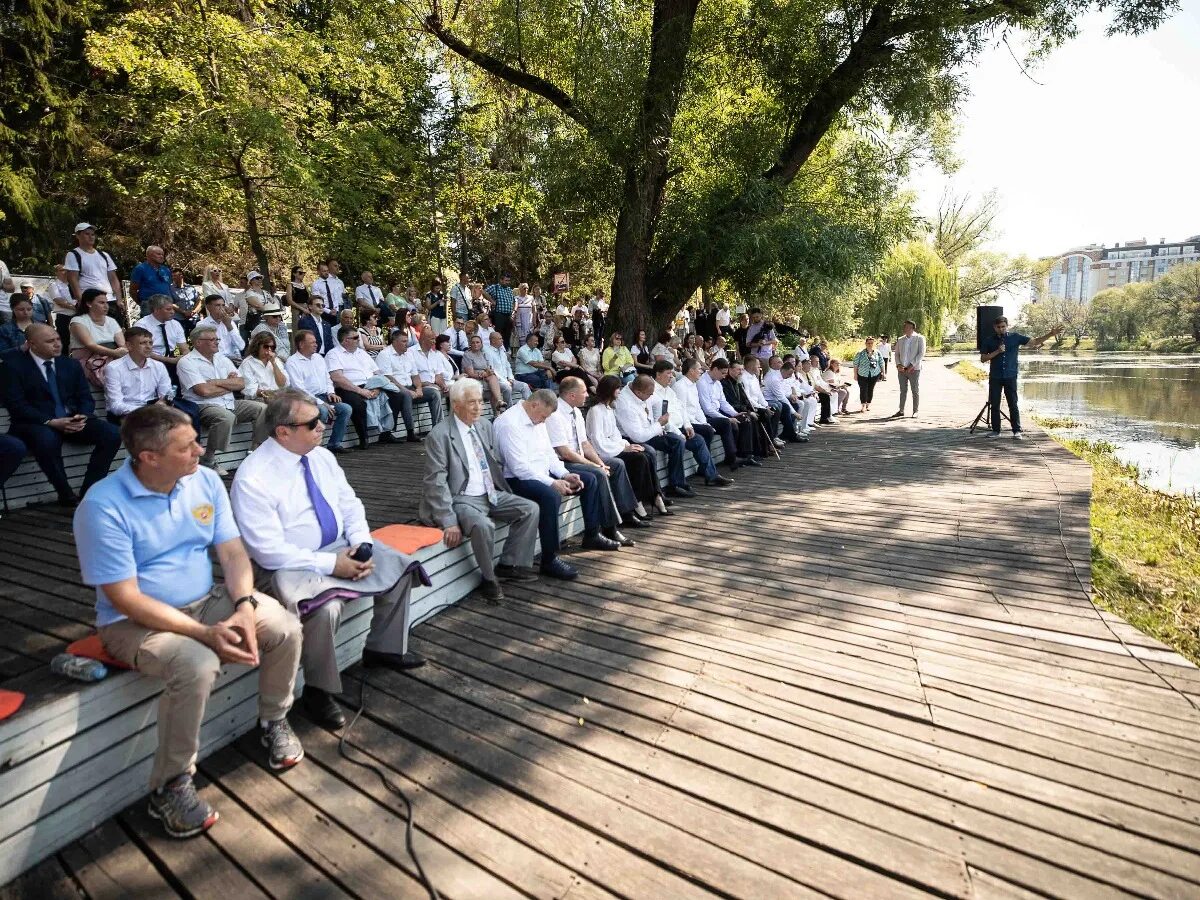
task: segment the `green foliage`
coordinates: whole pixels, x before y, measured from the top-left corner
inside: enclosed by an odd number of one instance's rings
[[[950,316],[957,309],[958,297],[955,277],[931,246],[921,241],[909,241],[893,248],[885,256],[876,279],[876,291],[863,313],[863,328],[869,334],[898,333],[905,319],[912,319],[931,343],[939,345]]]
[[[1088,318],[1088,327],[1100,346],[1112,345],[1116,343],[1135,344],[1150,324],[1149,305],[1150,284],[1134,283],[1098,292],[1091,300]]]

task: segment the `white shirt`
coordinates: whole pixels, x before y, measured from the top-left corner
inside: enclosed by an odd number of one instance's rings
[[[582,456],[582,443],[588,440],[585,420],[579,409],[571,407],[567,402],[559,398],[557,411],[549,417],[546,423],[550,441],[553,447],[565,446]]]
[[[180,322],[173,318],[165,322],[161,322],[152,315],[147,315],[136,322],[135,327],[143,328],[150,332],[153,338],[153,353],[166,357],[173,356],[177,347],[181,344],[186,345],[187,341],[183,328]],[[163,335],[164,326],[169,346],[164,344]]]
[[[667,412],[669,419],[666,431],[678,434],[682,434],[684,428],[690,427],[691,422],[686,418],[683,403],[672,387],[660,385],[656,381],[655,392],[647,403],[651,411],[652,416],[656,419],[662,415],[662,408],[663,400],[667,401],[668,407]]]
[[[310,358],[298,352],[290,356],[285,363],[284,367],[291,385],[315,398],[325,401],[328,395],[336,393],[330,377],[325,359],[320,353],[314,352]]]
[[[306,569],[331,575],[336,563],[336,553],[320,552],[321,532],[305,480],[301,458],[270,438],[246,457],[238,469],[231,492],[232,508],[248,553],[265,570]],[[316,447],[307,454],[313,479],[335,516],[339,537],[344,536],[352,547],[372,540],[362,504],[347,481],[333,454],[322,447]]]
[[[765,398],[768,402],[787,402],[791,396],[791,387],[783,377],[780,370],[773,369],[768,371],[764,378],[763,390]],[[794,379],[787,380],[794,383]]]
[[[239,369],[239,373],[246,383],[242,392],[244,397],[248,399],[257,399],[261,391],[276,391],[281,389],[276,380],[274,373],[267,368],[266,364],[253,357],[247,357],[242,363]],[[277,358],[272,361],[272,368],[283,373],[285,378],[285,387],[289,386],[284,364]]]
[[[53,302],[55,314],[74,316],[76,311],[75,303],[71,296],[69,284],[56,278],[49,284],[48,295]]]
[[[445,382],[454,378],[454,372],[449,362],[444,355],[434,348],[424,352],[418,345],[409,348],[406,354],[414,371],[425,385],[434,385],[437,375],[442,375]]]
[[[491,334],[496,330],[493,328],[480,325],[477,328],[477,334],[481,339],[485,348],[491,348],[490,339]]]
[[[467,460],[468,480],[463,492],[466,496],[485,496],[487,492],[484,482],[481,468],[477,462],[476,453],[471,435],[474,427],[469,427],[456,415],[452,415],[467,454]]]
[[[810,358],[809,352],[804,348],[798,345],[793,352],[797,359],[797,368],[800,362]]]
[[[359,387],[363,386],[370,377],[378,373],[378,368],[375,362],[367,352],[360,347],[350,353],[340,344],[329,350],[325,357],[327,368],[329,373],[341,371],[343,376],[351,383]]]
[[[389,345],[374,358],[379,373],[393,377],[404,387],[413,388],[414,363],[407,350],[404,354],[398,354],[393,345]]]
[[[216,330],[218,337],[219,352],[232,360],[240,361],[243,352],[246,346],[245,342],[237,328],[228,328],[224,324],[215,320],[211,317],[206,317],[197,324],[197,328],[202,327],[209,327]]]
[[[469,343],[467,335],[464,330],[455,328],[451,325],[440,334],[450,337],[450,341],[449,352],[453,355],[461,357],[462,354],[469,349]]]
[[[586,427],[588,439],[601,458],[608,461],[622,453],[628,443],[620,432],[614,411],[607,404],[597,403],[591,407],[586,418]]]
[[[344,282],[333,274],[315,279],[309,295],[321,299],[325,312],[335,314],[340,311],[345,289]]]
[[[926,348],[926,342],[924,336],[915,332],[910,336],[902,336],[897,339],[895,347],[895,357],[897,367],[906,367],[911,366],[920,371]]]
[[[84,291],[91,289],[100,290],[111,297],[112,287],[108,274],[118,269],[110,254],[96,250],[86,251],[77,246],[73,251],[68,251],[64,261],[64,268],[69,272],[79,272],[78,287],[81,296]]]
[[[754,407],[758,409],[763,409],[769,406],[765,397],[757,376],[743,370],[739,380],[746,392],[747,396]]]
[[[383,297],[381,290],[375,285],[359,284],[355,290],[355,295],[356,301],[367,304],[373,308],[378,309],[382,303]]]
[[[553,449],[545,422],[535,425],[525,411],[524,402],[518,402],[503,413],[495,420],[493,426],[498,450],[506,478],[516,478],[524,480],[535,480],[545,484],[566,476],[567,470]]]
[[[890,343],[885,341],[880,343],[877,349],[881,356],[885,359],[890,359],[892,352],[892,347]]]
[[[785,380],[785,385],[793,389],[800,398],[805,398],[815,393],[813,386],[805,379],[794,374],[793,376]]]
[[[704,373],[695,384],[701,409],[706,416],[722,416],[730,418],[736,417],[737,413],[726,399],[720,382],[713,380],[709,373]]]
[[[491,367],[499,380],[511,384],[515,379],[510,360],[507,353],[501,348],[497,348],[485,342],[484,347],[485,356],[491,362]]]
[[[680,402],[682,416],[684,421],[692,425],[706,423],[706,418],[700,405],[696,385],[690,379],[685,376],[676,379],[672,387]]]
[[[164,364],[149,358],[143,366],[138,366],[129,355],[111,361],[103,370],[103,379],[107,412],[121,417],[157,399],[173,396],[174,391]]]
[[[618,393],[614,408],[617,423],[620,430],[631,443],[643,443],[663,433],[663,429],[653,417],[648,403],[638,398],[628,386]]]
[[[716,312],[715,322],[717,326],[722,328],[727,327],[731,324],[731,315],[729,310],[725,308],[721,308]]]
[[[228,392],[218,396],[205,398],[194,393],[193,389],[196,385],[207,381],[224,379],[238,376],[233,364],[227,357],[220,353],[215,354],[211,362],[197,351],[193,351],[180,358],[177,367],[177,375],[184,393],[184,398],[200,405],[216,405],[231,410],[235,408],[236,402],[233,393]]]
[[[817,390],[822,393],[829,393],[830,387],[817,369],[813,367],[808,374],[811,385]]]

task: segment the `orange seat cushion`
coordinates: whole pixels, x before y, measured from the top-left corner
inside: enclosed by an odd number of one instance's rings
[[[443,533],[441,529],[429,527],[398,524],[393,524],[376,530],[371,533],[373,538],[399,552],[410,555],[425,547],[434,545],[443,539]]]
[[[111,656],[106,650],[98,634],[93,634],[85,638],[76,641],[67,646],[66,652],[76,656],[97,660],[110,667],[121,669],[130,669],[131,667],[123,662]]]
[[[0,689],[0,720],[3,720],[14,714],[22,705],[26,695],[22,693],[13,691]]]

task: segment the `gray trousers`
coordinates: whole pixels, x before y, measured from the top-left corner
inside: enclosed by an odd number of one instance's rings
[[[540,511],[537,503],[512,493],[500,491],[494,504],[490,504],[486,496],[475,497],[461,496],[454,498],[452,506],[460,528],[470,541],[475,560],[485,581],[496,581],[494,548],[496,521],[509,523],[509,532],[499,561],[505,565],[532,567],[534,556],[534,543],[537,537]]]
[[[240,399],[235,401],[235,408],[231,410],[215,404],[204,404],[200,406],[199,419],[207,434],[202,462],[210,463],[214,460],[216,453],[224,451],[228,448],[232,431],[235,424],[249,422],[254,424],[252,447],[258,446],[267,438],[265,420],[266,404],[257,401]]]
[[[520,381],[515,380],[510,383],[502,379],[498,379],[502,395],[505,403],[512,406],[514,396],[519,400],[529,399],[532,393],[530,386]]]
[[[903,412],[909,387],[911,386],[912,396],[913,400],[912,405],[912,411],[914,415],[918,412],[919,400],[919,384],[920,370],[916,370],[910,373],[897,372],[900,392],[899,410]]]

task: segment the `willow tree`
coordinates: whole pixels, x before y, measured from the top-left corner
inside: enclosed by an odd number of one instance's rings
[[[934,250],[923,241],[909,241],[890,250],[880,266],[874,295],[863,312],[863,328],[869,334],[898,333],[905,319],[914,321],[918,330],[935,346],[940,345],[949,316],[957,309],[959,297],[955,277]]]
[[[630,0],[620,4],[585,0],[480,0],[470,3],[411,0],[403,8],[418,11],[422,27],[461,60],[553,106],[565,126],[580,136],[580,165],[600,165],[607,170],[615,219],[613,314],[621,325],[660,326],[703,284],[726,273],[748,240],[789,215],[793,184],[809,169],[827,137],[848,126],[875,133],[892,125],[928,131],[961,97],[964,70],[987,43],[1009,30],[1026,29],[1047,49],[1073,35],[1077,16],[1102,8],[1114,13],[1112,30],[1134,32],[1153,28],[1178,6],[1176,0],[685,0]]]

